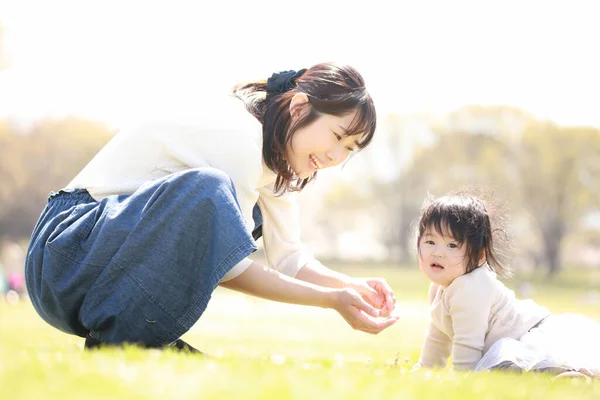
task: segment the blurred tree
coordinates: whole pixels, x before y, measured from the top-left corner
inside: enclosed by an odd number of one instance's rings
[[[339,243],[340,233],[365,229],[361,224],[363,222],[364,210],[373,210],[373,195],[369,191],[369,185],[358,185],[354,182],[343,180],[332,181],[323,199],[323,204],[322,211],[317,215],[316,223],[320,226],[323,236],[331,250],[327,256],[344,258],[346,256],[339,251]]]
[[[460,109],[432,126],[433,138],[429,144],[415,147],[412,162],[394,182],[381,189],[381,193],[392,192],[394,196],[386,195],[386,201],[395,196],[393,201],[388,204],[390,220],[397,224],[399,230],[388,239],[403,241],[408,239],[399,232],[413,232],[409,224],[397,222],[410,219],[406,214],[415,214],[415,195],[422,196],[425,192],[438,196],[466,185],[473,186],[481,185],[495,190],[499,197],[524,206],[522,211],[513,215],[529,215],[538,234],[542,248],[532,254],[535,258],[540,257],[551,276],[561,269],[561,249],[565,235],[579,224],[583,216],[600,206],[600,131],[586,127],[560,127],[548,122],[540,122],[521,110],[509,107],[489,107],[473,106]],[[403,202],[408,204],[402,207],[397,206]]]
[[[391,182],[376,184],[375,189],[378,195],[381,213],[381,240],[387,251],[390,258],[406,264],[414,258],[414,225],[419,214],[421,205],[427,193],[423,176],[423,171],[412,170],[403,174],[397,179]]]
[[[582,218],[600,208],[600,131],[586,127],[559,127],[551,123],[537,121],[532,115],[512,107],[468,106],[437,120],[424,115],[408,116],[387,116],[378,121],[378,132],[372,146],[365,150],[364,160],[369,166],[357,172],[355,185],[333,185],[327,201],[326,213],[320,222],[329,232],[328,236],[335,239],[341,231],[349,229],[361,214],[367,214],[379,229],[378,241],[386,247],[388,258],[407,262],[414,256],[414,226],[424,199],[430,194],[434,197],[469,186],[483,186],[485,194],[495,193],[503,206],[506,201],[510,206],[511,231],[515,234],[515,250],[519,250],[521,257],[511,262],[546,268],[550,277],[561,269],[561,251],[566,235],[580,231]]]
[[[519,178],[515,183],[520,190],[523,203],[530,213],[534,225],[540,234],[542,246],[542,253],[550,277],[561,269],[561,256],[562,242],[566,235],[581,223],[582,217],[600,205],[600,131],[587,127],[561,127],[549,122],[533,122],[526,127],[522,134],[518,145],[513,147],[512,162],[508,163]]]
[[[0,125],[0,145],[3,155],[0,159],[0,173],[2,177],[2,184],[0,188],[0,237],[7,237],[17,241],[29,237],[36,221],[45,204],[49,192],[58,190],[65,186],[110,138],[113,133],[103,124],[76,118],[68,118],[59,120],[43,120],[34,125],[25,132],[15,132],[5,123]]]
[[[415,149],[432,143],[435,139],[435,134],[431,131],[434,120],[431,116],[422,114],[406,116],[392,115],[384,116],[379,123],[379,131],[377,136],[378,146],[367,149],[369,153],[366,158],[371,165],[383,165],[382,170],[377,174],[372,173],[378,168],[369,168],[367,173],[371,173],[370,181],[375,195],[373,201],[376,207],[371,207],[373,218],[378,218],[381,231],[379,239],[386,249],[389,258],[404,263],[410,262],[414,258],[413,241],[413,225],[419,213],[420,206],[427,191],[425,176],[425,171],[413,169],[415,154]]]
[[[507,138],[521,125],[527,116],[519,110],[506,107],[499,107],[491,109],[483,107],[466,107],[440,120],[430,119],[424,122],[429,126],[418,134],[421,140],[411,142],[403,138],[415,133],[412,129],[420,125],[411,124],[399,117],[388,125],[387,149],[398,152],[402,144],[411,144],[410,160],[405,160],[396,177],[390,181],[380,181],[376,189],[385,211],[382,226],[382,239],[388,250],[394,257],[406,261],[414,255],[414,226],[422,204],[428,195],[439,196],[466,186],[486,185],[505,195],[510,192],[511,184],[505,165],[507,150]],[[397,159],[395,164],[402,164]]]

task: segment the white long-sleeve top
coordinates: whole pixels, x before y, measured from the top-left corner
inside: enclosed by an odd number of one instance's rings
[[[280,196],[275,196],[272,189],[277,175],[264,164],[262,154],[262,125],[245,108],[240,100],[232,98],[225,101],[226,120],[215,115],[206,115],[202,122],[188,125],[168,122],[147,124],[120,131],[110,141],[67,186],[67,188],[85,188],[97,200],[113,195],[132,194],[145,182],[161,178],[170,174],[192,168],[213,167],[225,172],[232,180],[245,222],[250,232],[254,227],[252,212],[254,205],[258,202],[263,218],[263,246],[269,266],[289,276],[295,276],[301,267],[314,259],[303,247],[300,240],[299,211],[296,198],[297,193],[290,192]],[[249,267],[252,261],[247,258],[235,265],[222,281],[232,279]]]
[[[418,363],[425,367],[444,367],[451,353],[453,357],[452,365],[456,369],[473,369],[482,357],[497,340],[509,337],[517,340],[525,333],[550,314],[549,310],[530,300],[517,300],[513,292],[497,279],[496,275],[486,264],[469,273],[458,277],[446,288],[432,283],[429,292],[431,319]]]

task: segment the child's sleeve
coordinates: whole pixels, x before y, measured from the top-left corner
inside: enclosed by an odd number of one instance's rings
[[[473,370],[482,357],[485,341],[485,337],[488,327],[488,322],[491,309],[492,288],[483,281],[472,276],[464,275],[454,281],[447,292],[448,298],[448,311],[452,321],[454,333],[453,342],[453,367],[458,370]]]
[[[418,364],[424,367],[438,367],[443,368],[447,363],[451,350],[451,339],[445,334],[435,327],[434,323],[430,322],[422,348]],[[429,289],[428,295],[429,305],[433,304],[440,286],[431,282]]]
[[[426,333],[425,341],[422,347],[421,354],[419,358],[419,364],[424,367],[437,367],[441,368],[445,367],[451,352],[452,343],[449,337],[435,327],[434,323],[430,323]]]

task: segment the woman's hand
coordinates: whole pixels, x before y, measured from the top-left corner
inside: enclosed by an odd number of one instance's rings
[[[378,309],[380,316],[388,316],[395,310],[396,299],[392,289],[386,281],[382,278],[351,278],[348,283],[347,286],[358,291],[366,301],[374,307]]]
[[[333,307],[347,322],[353,329],[373,334],[377,334],[386,328],[394,324],[398,319],[396,316],[383,318],[377,318],[382,315],[374,306],[368,303],[358,291],[352,288],[334,289],[334,302]]]
[[[220,283],[220,285],[230,289],[270,300],[289,303],[335,309],[354,329],[370,333],[376,334],[396,322],[397,317],[378,318],[382,315],[378,308],[368,302],[363,294],[351,287],[335,288],[322,287],[311,283],[286,276],[265,266],[253,262],[246,270],[234,278]],[[370,288],[369,283],[356,283],[361,289]],[[367,280],[376,287],[381,287],[373,280]],[[371,289],[376,293],[376,289]]]

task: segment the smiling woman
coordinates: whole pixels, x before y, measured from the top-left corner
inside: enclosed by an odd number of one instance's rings
[[[180,349],[192,348],[179,339],[202,315],[217,285],[275,301],[335,309],[353,328],[375,334],[393,324],[394,294],[384,279],[356,279],[328,269],[313,258],[300,242],[299,213],[295,196],[321,169],[340,164],[351,152],[366,147],[374,136],[376,115],[373,102],[359,73],[351,67],[326,62],[305,70],[277,73],[267,80],[238,85],[225,111],[231,118],[212,126],[199,127],[172,123],[149,124],[117,134],[64,189],[52,194],[32,236],[26,262],[27,285],[34,307],[43,319],[60,330],[87,338],[88,348],[102,344],[139,343],[153,348],[173,344]],[[268,267],[247,258],[257,247],[255,241],[262,235]],[[198,111],[207,121],[216,110],[209,108]]]
[[[363,78],[354,68],[329,63],[315,65],[310,70],[288,71],[273,75],[267,82],[255,82],[238,85],[233,92],[246,103],[248,109],[259,121],[263,122],[263,153],[266,165],[278,174],[274,190],[301,190],[316,174],[317,170],[337,165],[344,161],[351,152],[364,148],[371,142],[376,128],[376,111],[372,100],[366,89]]]

